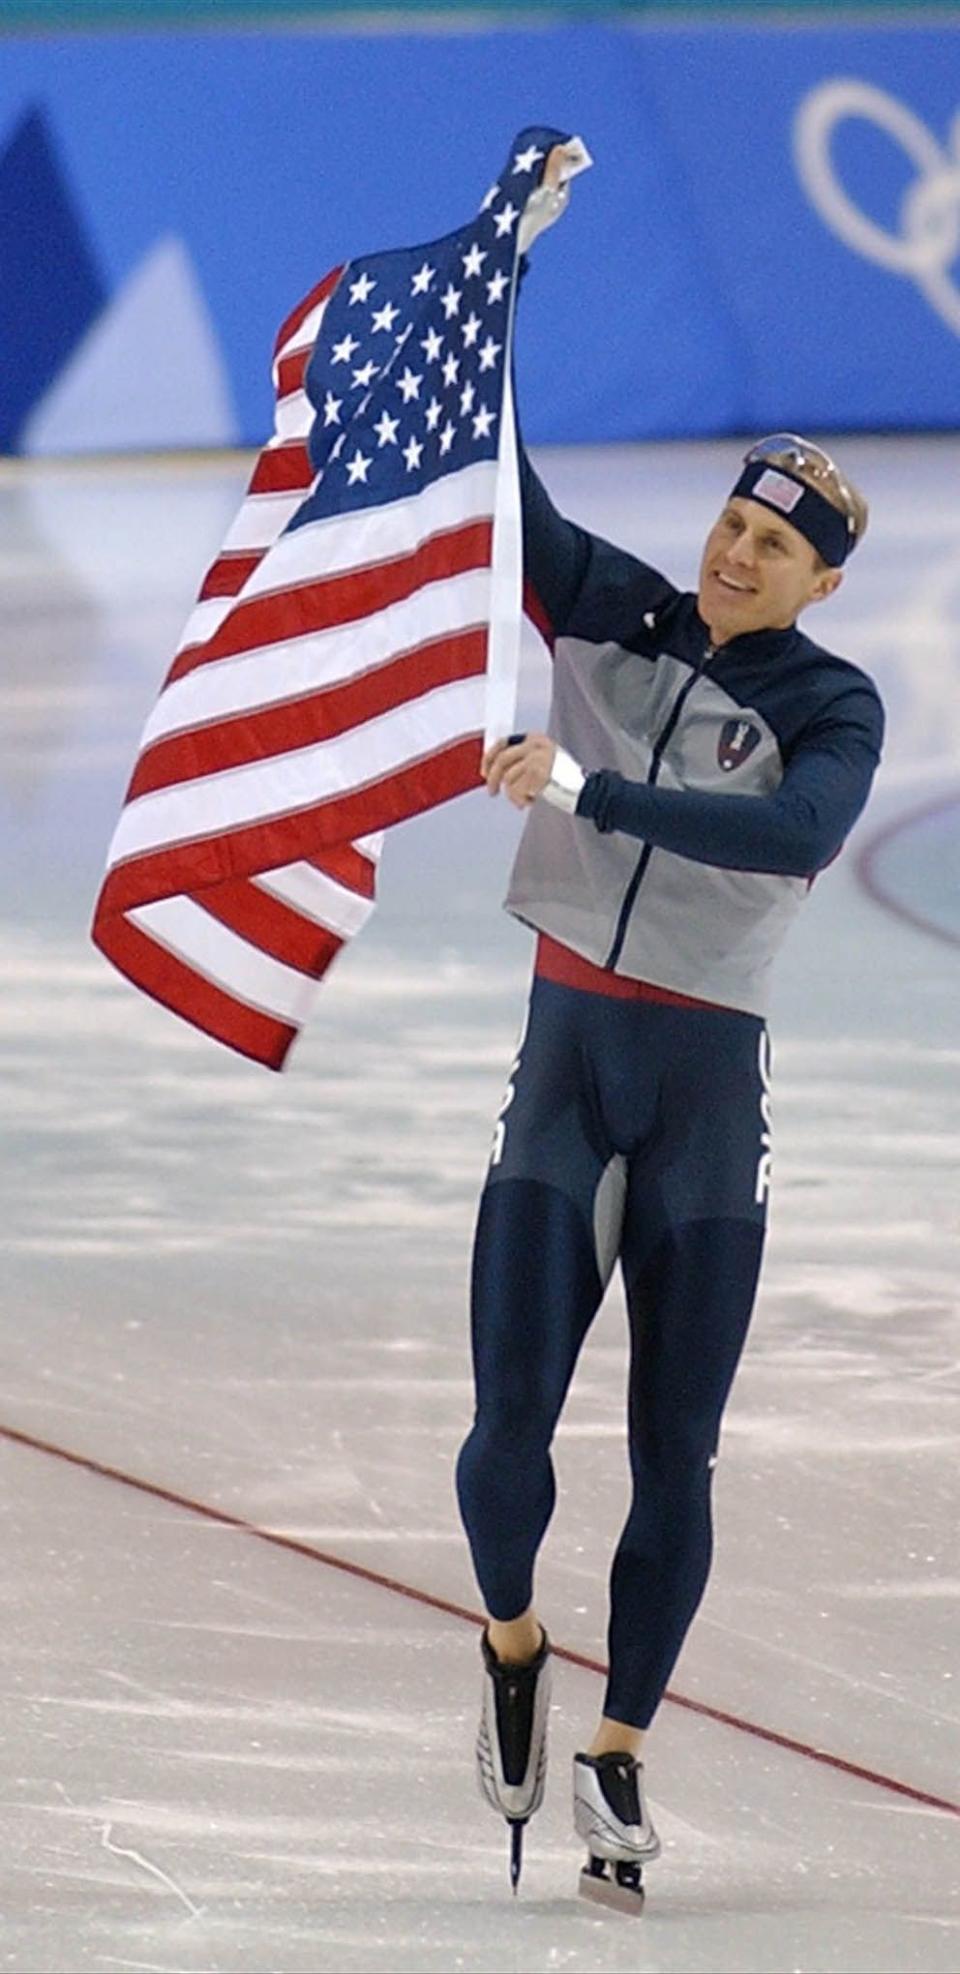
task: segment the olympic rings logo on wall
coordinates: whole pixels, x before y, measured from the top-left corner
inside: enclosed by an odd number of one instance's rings
[[[794,150],[798,173],[809,198],[827,225],[854,251],[891,272],[912,279],[945,323],[960,336],[960,290],[949,272],[960,248],[960,113],[953,119],[948,150],[944,151],[925,123],[901,102],[878,87],[855,79],[837,79],[818,86],[802,101],[794,124]],[[900,204],[900,233],[888,232],[859,209],[838,179],[829,147],[836,127],[850,117],[870,121],[902,148],[917,171]]]

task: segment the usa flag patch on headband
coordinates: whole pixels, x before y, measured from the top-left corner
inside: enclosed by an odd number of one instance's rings
[[[753,490],[754,497],[767,501],[786,514],[791,514],[805,494],[803,485],[772,469],[766,468],[757,481]]]

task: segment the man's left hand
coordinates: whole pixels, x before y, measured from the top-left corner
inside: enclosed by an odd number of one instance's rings
[[[527,807],[540,795],[550,779],[557,747],[547,735],[531,733],[518,740],[503,740],[494,743],[482,758],[482,773],[492,797],[502,790],[514,805],[521,809]]]

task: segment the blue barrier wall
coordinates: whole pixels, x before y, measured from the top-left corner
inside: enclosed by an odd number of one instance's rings
[[[768,25],[605,26],[379,35],[234,34],[6,39],[0,63],[0,448],[46,452],[86,446],[258,442],[270,425],[269,353],[278,321],[332,263],[359,252],[442,234],[471,214],[520,126],[545,120],[582,134],[596,163],[575,185],[569,214],[537,244],[522,304],[518,366],[525,430],[532,441],[582,441],[794,427],[816,429],[960,424],[960,29],[917,25],[793,31]]]

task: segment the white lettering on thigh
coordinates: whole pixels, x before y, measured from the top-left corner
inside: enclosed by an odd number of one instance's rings
[[[760,1112],[761,1127],[760,1144],[760,1155],[757,1170],[755,1190],[755,1202],[758,1206],[763,1204],[770,1187],[772,1159],[772,1111],[770,1045],[767,1030],[763,1029],[760,1036],[758,1062],[761,1083]]]
[[[502,1102],[498,1111],[490,1160],[490,1168],[498,1166],[503,1157],[506,1139],[506,1116],[515,1098],[516,1091],[514,1079],[519,1069],[529,1021],[529,1003],[528,1003],[517,1045],[515,1057],[510,1068],[509,1077]]]

